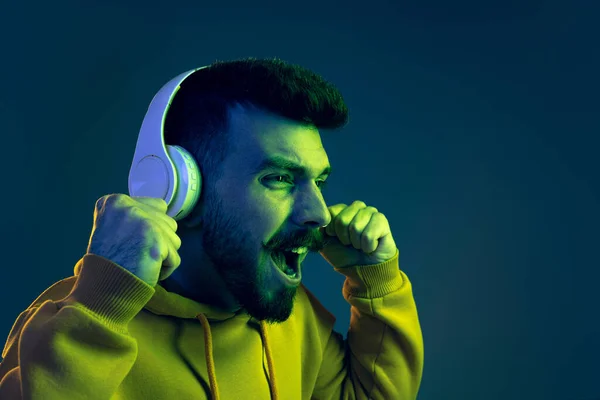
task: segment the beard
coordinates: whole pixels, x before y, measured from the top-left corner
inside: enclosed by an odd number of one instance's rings
[[[243,310],[250,316],[260,321],[265,321],[270,324],[281,323],[289,318],[293,310],[297,289],[284,286],[272,286],[272,269],[270,253],[267,249],[257,251],[255,242],[251,233],[243,228],[240,220],[242,217],[227,213],[223,206],[222,200],[218,197],[209,195],[206,203],[207,207],[203,220],[202,235],[203,249],[221,277]]]

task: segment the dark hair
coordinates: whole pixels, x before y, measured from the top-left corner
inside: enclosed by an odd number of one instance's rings
[[[219,168],[226,156],[229,143],[226,133],[229,127],[229,109],[237,104],[253,106],[268,111],[298,122],[312,125],[318,128],[331,129],[342,127],[348,120],[348,110],[341,94],[334,86],[315,73],[303,67],[285,62],[279,59],[260,59],[249,58],[231,61],[217,61],[206,68],[198,71],[187,78],[176,95],[167,116],[165,124],[165,143],[179,145],[190,151],[199,164],[205,180],[217,180],[221,172]]]

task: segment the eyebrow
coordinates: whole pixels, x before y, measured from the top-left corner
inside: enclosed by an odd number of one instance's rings
[[[300,176],[308,176],[309,174],[308,169],[286,158],[279,156],[273,156],[263,160],[254,172],[255,174],[271,168],[276,169],[286,170]],[[331,173],[331,166],[328,164],[318,176],[329,176]]]

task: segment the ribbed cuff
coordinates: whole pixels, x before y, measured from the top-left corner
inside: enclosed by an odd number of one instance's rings
[[[75,285],[68,296],[60,302],[64,305],[74,304],[83,307],[106,323],[111,328],[118,331],[126,331],[128,323],[141,311],[156,291],[150,286],[125,269],[105,258],[92,254],[86,254],[82,261],[82,266]]]
[[[382,297],[401,288],[406,280],[404,275],[399,268],[399,250],[397,250],[395,256],[389,260],[378,264],[367,266],[358,266],[342,268],[335,268],[336,271],[346,276],[343,289],[345,296],[361,298],[375,298]]]

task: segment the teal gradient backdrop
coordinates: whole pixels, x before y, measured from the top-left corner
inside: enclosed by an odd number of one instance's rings
[[[16,317],[49,285],[72,274],[75,263],[84,254],[91,228],[94,203],[103,194],[127,191],[127,177],[140,124],[150,100],[161,85],[180,72],[224,58],[276,56],[312,68],[340,87],[350,107],[351,123],[340,132],[322,132],[334,171],[325,197],[330,204],[363,200],[386,214],[399,247],[401,267],[412,279],[425,338],[426,360],[420,400],[588,400],[600,398],[599,247],[600,200],[598,156],[599,106],[598,6],[592,1],[429,1],[411,2],[376,0],[368,2],[314,1],[284,3],[236,0],[215,5],[204,2],[124,2],[112,1],[3,3],[0,9],[0,114],[2,142],[1,251],[3,256],[0,297],[0,338],[5,339]],[[316,254],[306,258],[306,284],[338,318],[337,329],[346,333],[350,314],[341,292],[342,279]]]

